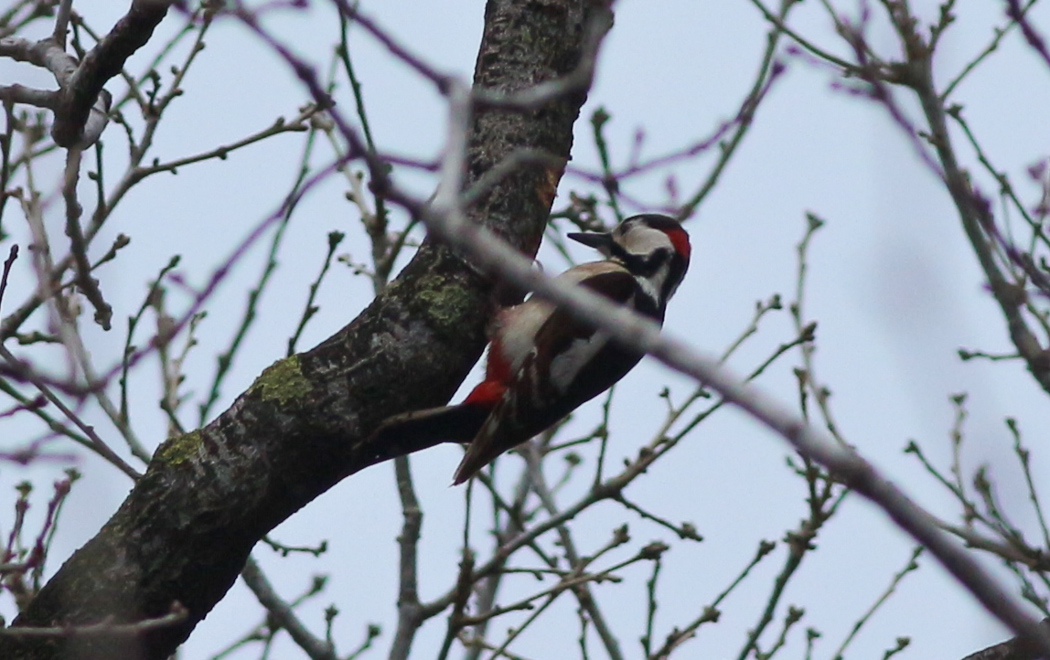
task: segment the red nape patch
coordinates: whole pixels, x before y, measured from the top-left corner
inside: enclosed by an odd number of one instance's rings
[[[665,231],[672,243],[677,253],[681,254],[688,261],[691,254],[691,246],[688,234],[684,229],[676,228]]]
[[[464,405],[470,404],[488,406],[495,406],[501,399],[507,387],[501,382],[490,380],[485,380],[474,388],[464,401]]]

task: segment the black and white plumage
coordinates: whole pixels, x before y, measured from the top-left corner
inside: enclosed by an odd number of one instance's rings
[[[461,484],[501,454],[549,428],[580,405],[611,387],[638,363],[643,353],[625,348],[546,301],[532,297],[521,304],[501,310],[493,325],[485,378],[460,405],[413,412],[387,419],[377,431],[381,438],[409,435],[427,436],[437,440],[471,442],[455,474],[453,484]],[[690,247],[688,235],[676,220],[656,213],[630,217],[609,233],[571,233],[568,237],[599,250],[607,260],[579,265],[559,274],[558,279],[583,286],[662,324],[667,303],[677,289],[689,265]]]

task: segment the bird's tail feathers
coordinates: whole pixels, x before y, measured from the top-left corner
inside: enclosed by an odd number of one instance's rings
[[[390,445],[400,446],[408,451],[444,442],[468,443],[473,439],[482,426],[489,413],[489,408],[470,404],[425,409],[393,416],[385,420],[373,434],[373,441],[385,446]]]
[[[518,426],[497,412],[484,421],[474,439],[468,447],[461,462],[455,472],[452,486],[461,485],[470,479],[479,471],[509,449],[527,440],[532,434],[522,432]]]

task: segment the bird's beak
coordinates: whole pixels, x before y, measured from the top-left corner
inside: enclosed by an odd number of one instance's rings
[[[606,232],[598,233],[589,233],[568,233],[567,237],[588,246],[600,250],[607,255],[614,242],[611,233]]]

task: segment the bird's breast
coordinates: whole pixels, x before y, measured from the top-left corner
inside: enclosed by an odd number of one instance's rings
[[[499,313],[496,324],[496,343],[504,359],[509,366],[510,374],[516,373],[520,368],[525,358],[534,347],[536,334],[550,316],[554,309],[553,305],[541,300],[532,299],[513,307],[506,308]]]

